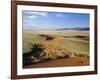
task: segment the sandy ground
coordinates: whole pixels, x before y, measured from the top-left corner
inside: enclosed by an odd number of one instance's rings
[[[52,50],[50,49],[54,47],[49,47],[51,46],[47,44],[49,44],[56,45],[54,46],[59,46],[60,48],[64,48],[69,49],[67,50],[71,52],[69,53],[77,53],[81,54],[82,53],[83,55],[84,51],[88,56],[88,52],[89,46],[88,48],[89,41],[84,40],[80,38],[81,37],[88,36],[89,34],[89,32],[77,31],[72,31],[74,32],[69,31],[65,32],[67,31],[56,31],[56,34],[55,31],[44,31],[46,32],[42,31],[34,31],[35,34],[42,34],[42,38],[43,36],[43,35],[48,37],[52,37],[52,39],[51,40],[47,40],[47,39],[41,42],[40,40],[39,45],[40,43],[44,46],[42,47],[45,48],[46,52],[44,53],[47,57],[48,56],[52,55],[51,57],[53,56],[53,54],[51,51],[50,54],[48,52]],[[76,66],[84,66],[89,65],[89,58],[87,57],[80,57],[76,56],[74,57],[66,58],[51,60],[47,60],[42,62],[36,63],[32,63],[30,66],[29,63],[26,67],[25,65],[24,68],[38,68],[53,67],[61,67]],[[30,32],[32,36],[33,33],[34,32]],[[78,36],[79,38],[78,38],[74,36]],[[61,54],[60,54],[61,56],[63,55]],[[54,49],[53,51],[55,51]],[[51,59],[53,58],[49,58]]]
[[[30,65],[23,67],[26,68],[40,68],[53,67],[62,67],[75,66],[84,66],[89,65],[89,58],[75,57],[71,58],[65,58],[61,59],[51,60],[43,62]]]

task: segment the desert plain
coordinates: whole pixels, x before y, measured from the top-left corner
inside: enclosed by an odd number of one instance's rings
[[[23,54],[22,52],[23,56],[23,68],[38,68],[55,67],[59,67],[76,66],[84,66],[89,65],[89,61],[90,57],[89,52],[89,31],[85,31],[71,30],[24,30],[23,33]]]

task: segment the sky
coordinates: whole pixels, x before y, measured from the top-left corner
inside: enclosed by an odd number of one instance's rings
[[[77,27],[81,28],[85,27],[89,27],[89,14],[83,13],[71,13],[57,12],[45,12],[35,11],[31,11],[23,10],[22,13],[22,19],[23,29],[28,30],[50,30],[55,29],[70,28],[77,28]]]

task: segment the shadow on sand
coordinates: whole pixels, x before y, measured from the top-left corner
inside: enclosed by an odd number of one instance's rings
[[[30,52],[23,53],[23,66],[30,65],[28,64],[36,63],[34,61],[39,58],[40,55],[43,50],[40,48],[36,48],[38,47],[34,44],[33,46],[32,44],[32,48]],[[37,62],[39,62],[38,60]]]

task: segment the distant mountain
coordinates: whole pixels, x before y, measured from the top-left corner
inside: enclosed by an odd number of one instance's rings
[[[55,29],[58,30],[73,30],[84,31],[89,31],[89,27],[80,28],[76,27],[77,28],[65,28]]]

